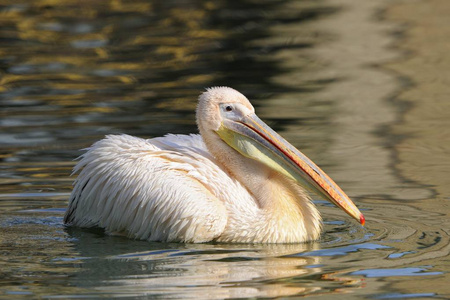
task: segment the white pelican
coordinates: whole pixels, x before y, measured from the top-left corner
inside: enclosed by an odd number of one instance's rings
[[[82,227],[101,227],[111,234],[124,234],[129,237],[151,241],[182,242],[198,243],[211,241],[245,243],[296,243],[318,239],[321,228],[321,216],[303,188],[312,191],[335,204],[364,225],[365,218],[347,195],[315,164],[258,118],[253,107],[245,96],[233,89],[226,87],[213,87],[200,95],[196,115],[200,135],[168,135],[147,140],[126,135],[110,135],[92,145],[73,169],[78,174],[64,220],[66,224]]]

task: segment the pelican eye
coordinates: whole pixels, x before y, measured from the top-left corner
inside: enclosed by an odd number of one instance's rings
[[[232,106],[229,105],[225,107],[225,109],[227,112],[231,112],[233,110]]]

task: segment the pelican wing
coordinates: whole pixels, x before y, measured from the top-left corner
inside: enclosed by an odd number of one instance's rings
[[[154,241],[200,242],[213,240],[223,232],[227,222],[227,214],[223,202],[217,198],[211,187],[214,181],[230,181],[226,174],[215,164],[199,135],[171,135],[161,138],[146,140],[126,135],[111,135],[96,143],[83,155],[73,171],[79,174],[76,180],[64,221],[69,224],[81,227],[100,226],[110,233],[124,233],[130,237]]]

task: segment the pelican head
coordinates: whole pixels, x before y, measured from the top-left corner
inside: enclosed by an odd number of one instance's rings
[[[340,208],[363,225],[365,221],[364,216],[350,199],[335,182],[307,157],[258,118],[253,107],[245,96],[232,88],[224,87],[215,87],[209,89],[200,96],[196,116],[199,129],[210,152],[220,160],[232,159],[237,156],[219,157],[230,151],[229,147],[237,151],[239,155],[261,163],[270,169],[282,174],[289,178],[302,187],[330,201]]]

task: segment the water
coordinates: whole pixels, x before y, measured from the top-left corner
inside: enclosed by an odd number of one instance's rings
[[[305,296],[326,299],[335,297],[385,299],[450,297],[449,187],[450,111],[449,3],[442,0],[412,2],[331,0],[321,1],[206,2],[202,1],[129,2],[115,1],[25,1],[2,0],[0,4],[0,212],[0,298],[72,298],[91,297],[196,298],[205,299]],[[327,202],[315,199],[325,221],[322,239],[314,243],[295,245],[167,244],[146,242],[107,236],[100,231],[65,228],[61,222],[74,178],[69,176],[81,149],[109,133],[125,133],[146,137],[195,132],[194,111],[198,94],[211,85],[229,85],[243,92],[255,105],[258,115],[327,171],[356,202],[368,220],[364,229]]]

